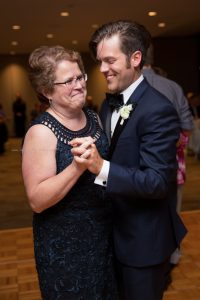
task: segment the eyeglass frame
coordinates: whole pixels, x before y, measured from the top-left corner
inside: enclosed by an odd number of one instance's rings
[[[65,85],[66,87],[70,87],[74,86],[77,82],[81,83],[83,81],[85,83],[87,81],[88,77],[86,73],[84,73],[77,76],[73,76],[75,77],[70,78],[63,82],[55,82],[52,84],[57,85]]]

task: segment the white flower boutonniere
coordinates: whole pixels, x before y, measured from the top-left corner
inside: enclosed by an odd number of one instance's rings
[[[133,108],[132,104],[128,104],[130,105],[125,105],[121,107],[119,111],[120,113],[120,115],[122,119],[120,123],[120,125],[123,125],[125,119],[128,119],[131,111],[133,110]]]

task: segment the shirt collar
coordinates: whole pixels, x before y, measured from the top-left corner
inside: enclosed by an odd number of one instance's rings
[[[142,74],[138,79],[131,84],[127,89],[120,93],[123,94],[124,102],[124,104],[126,104],[128,100],[134,91],[144,78],[144,77]]]

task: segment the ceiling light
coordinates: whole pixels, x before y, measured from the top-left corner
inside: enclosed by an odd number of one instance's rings
[[[77,45],[78,43],[78,41],[77,40],[73,40],[72,43],[73,45]]]
[[[17,30],[21,29],[21,26],[19,25],[13,25],[12,28],[13,30]]]
[[[148,15],[152,17],[152,16],[156,16],[157,14],[158,13],[154,11],[150,11],[149,13],[148,11]]]
[[[161,22],[159,24],[158,22],[158,27],[163,28],[167,25],[165,24],[167,23]]]
[[[98,24],[92,24],[92,28],[96,29],[100,26]]]
[[[13,46],[17,46],[18,44],[18,42],[16,41],[12,41],[11,44]]]
[[[45,36],[49,39],[51,39],[55,36],[51,33],[50,33]]]
[[[65,17],[69,16],[69,13],[66,11],[64,11],[60,13],[60,16]]]

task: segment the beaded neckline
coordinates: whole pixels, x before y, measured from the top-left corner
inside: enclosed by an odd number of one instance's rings
[[[77,131],[73,131],[69,129],[62,124],[53,116],[49,113],[48,112],[44,112],[41,116],[40,121],[40,123],[48,127],[55,135],[59,141],[65,144],[66,144],[71,140],[77,137],[84,137],[89,135],[96,139],[100,138],[101,129],[99,125],[99,124],[96,113],[95,113],[89,109],[84,109],[84,112],[86,116],[86,125],[81,129]]]
[[[77,133],[80,132],[85,131],[83,130],[87,129],[88,124],[89,120],[88,112],[87,114],[85,110],[84,109],[84,113],[86,117],[86,125],[82,128],[76,131],[70,129],[66,126],[64,125],[59,121],[54,116],[48,112],[44,112],[44,115],[47,115],[50,119],[52,118],[54,119],[56,123],[58,123],[60,127],[63,127],[63,129],[73,133],[74,131],[74,133],[77,132]]]

